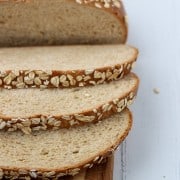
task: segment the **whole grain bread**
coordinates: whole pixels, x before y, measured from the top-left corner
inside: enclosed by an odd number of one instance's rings
[[[136,60],[139,51],[135,48],[127,45],[83,45],[79,46],[68,46],[46,47],[37,47],[15,48],[0,48],[0,88],[4,88],[8,89],[15,88],[21,88],[38,87],[42,88],[59,87],[63,88],[72,87],[77,87],[89,85],[93,85],[100,84],[114,80],[120,79],[125,75],[129,73]]]
[[[138,77],[134,74],[130,73],[122,79],[118,81],[112,81],[112,82],[96,86],[91,86],[78,88],[58,89],[46,89],[42,90],[38,89],[14,89],[10,90],[2,89],[0,95],[0,129],[4,129],[8,131],[15,131],[19,129],[28,134],[32,131],[52,129],[58,129],[64,127],[68,128],[68,127],[76,125],[76,126],[98,121],[110,116],[114,113],[122,111],[125,107],[131,104],[136,96],[137,91],[138,87],[139,81]]]
[[[130,111],[127,109],[122,112],[114,115],[103,121],[93,124],[89,124],[85,126],[72,128],[69,130],[65,129],[54,131],[43,131],[35,132],[30,135],[25,135],[20,132],[0,132],[0,178],[5,178],[24,179],[28,177],[42,179],[49,178],[53,179],[66,175],[76,175],[81,169],[90,168],[95,164],[101,163],[104,158],[111,154],[128,134],[132,124],[132,117]]]
[[[103,0],[55,0],[51,1],[49,0],[0,0],[0,46],[12,46],[47,45],[70,44],[94,44],[117,43],[125,43],[127,36],[127,32],[126,15],[122,3],[118,0],[109,0],[111,1]]]

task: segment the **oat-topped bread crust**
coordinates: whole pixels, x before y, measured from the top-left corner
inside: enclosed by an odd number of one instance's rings
[[[127,136],[132,124],[132,116],[129,110],[126,109],[122,112],[114,115],[103,121],[85,126],[72,128],[71,130],[63,129],[60,131],[42,131],[36,132],[30,135],[25,135],[20,132],[0,132],[0,144],[1,148],[0,159],[0,178],[16,178],[18,179],[28,177],[41,179],[46,178],[58,178],[67,175],[76,175],[81,169],[90,168],[95,164],[101,163],[103,159],[109,155],[122,141]]]
[[[79,88],[57,89],[47,89],[43,90],[37,89],[16,89],[8,90],[2,89],[0,95],[0,129],[3,129],[7,131],[12,131],[21,130],[27,134],[33,131],[52,129],[55,130],[63,127],[68,128],[72,126],[77,126],[99,121],[117,112],[120,112],[126,107],[132,103],[136,96],[137,91],[139,83],[139,79],[135,74],[131,73],[126,76],[118,81],[114,81],[109,83],[96,86],[83,87]]]
[[[24,46],[69,44],[94,44],[125,43],[127,36],[127,27],[126,16],[123,4],[120,0],[55,0],[51,1],[47,0],[0,0],[0,46]]]
[[[1,48],[0,51],[0,88],[12,89],[13,88],[57,88],[80,87],[90,85],[102,84],[102,83],[120,79],[131,71],[131,69],[135,63],[139,51],[135,48],[127,45],[82,45],[80,46],[70,46],[36,47],[14,48]]]

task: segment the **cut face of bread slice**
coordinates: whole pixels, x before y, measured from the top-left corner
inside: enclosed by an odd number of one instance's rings
[[[25,135],[20,132],[0,132],[0,145],[1,149],[0,158],[0,171],[1,177],[16,177],[20,180],[20,177],[29,176],[32,178],[51,178],[60,177],[67,174],[74,175],[78,173],[80,169],[92,167],[94,163],[99,163],[117,147],[127,135],[131,127],[132,123],[132,118],[130,113],[127,109],[122,112],[114,115],[103,121],[99,122],[95,124],[89,124],[86,126],[71,128],[70,130],[66,129],[62,129],[57,131],[43,131],[35,132],[30,135]]]
[[[125,75],[129,73],[132,67],[136,60],[138,53],[137,49],[127,45],[86,45],[82,46],[39,47],[15,48],[1,48],[0,51],[0,87],[8,89],[15,88],[28,88],[33,87],[47,88],[58,87],[62,88],[83,86],[90,85],[100,84],[114,80],[120,79]]]
[[[57,129],[61,127],[68,127],[76,125],[82,125],[86,123],[95,122],[103,119],[107,117],[116,112],[120,112],[127,106],[131,104],[135,97],[137,92],[139,81],[136,75],[131,73],[126,76],[122,79],[118,81],[114,81],[110,83],[96,86],[92,86],[81,88],[57,89],[47,89],[43,90],[37,89],[18,89],[6,90],[2,89],[0,93],[0,117],[1,121],[0,125],[0,129],[5,129],[9,131],[14,131],[20,128],[24,133],[29,133],[33,130],[48,129]]]
[[[75,44],[93,44],[116,43],[125,43],[127,36],[127,31],[126,16],[123,5],[120,1],[116,0],[105,1],[95,0],[88,1],[84,0],[55,0],[51,1],[47,0],[0,0],[0,46],[27,46],[42,45]]]

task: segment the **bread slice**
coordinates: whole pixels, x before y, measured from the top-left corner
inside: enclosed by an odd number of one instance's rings
[[[89,1],[85,0],[55,0],[51,1],[47,0],[0,0],[0,46],[19,46],[36,45],[81,44],[93,44],[116,43],[123,43],[126,41],[127,35],[126,15],[122,3],[118,0],[93,0]]]
[[[85,45],[79,46],[70,46],[48,47],[7,48],[0,48],[0,87],[8,89],[15,88],[21,88],[38,87],[42,88],[59,87],[63,88],[68,87],[74,87],[90,85],[101,84],[110,81],[119,79],[130,72],[131,69],[136,60],[138,53],[137,49],[127,45],[91,45],[93,46]]]
[[[67,174],[74,175],[78,173],[81,169],[93,167],[93,164],[99,163],[113,151],[127,135],[132,125],[132,117],[130,112],[127,109],[122,112],[112,116],[105,120],[94,124],[89,124],[86,126],[72,128],[69,130],[65,129],[54,131],[43,131],[35,132],[30,135],[25,135],[20,132],[0,132],[0,177],[16,178],[19,179],[23,177],[40,178],[38,179],[49,178],[57,178]]]
[[[134,74],[129,74],[122,79],[118,81],[114,81],[108,84],[104,84],[96,86],[92,86],[80,88],[58,89],[47,89],[43,90],[37,89],[16,89],[8,90],[2,89],[0,95],[0,129],[4,129],[10,131],[14,131],[20,129],[25,133],[29,133],[33,130],[39,130],[56,129],[78,125],[83,125],[87,123],[96,122],[105,118],[116,112],[121,112],[124,108],[132,103],[136,95],[139,81],[137,76]]]

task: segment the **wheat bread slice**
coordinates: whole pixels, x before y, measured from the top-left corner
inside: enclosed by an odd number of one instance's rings
[[[0,132],[0,177],[20,178],[29,176],[32,178],[57,178],[66,175],[76,175],[81,169],[93,167],[93,164],[100,163],[106,157],[111,154],[122,141],[127,136],[132,124],[132,117],[129,110],[127,108],[122,112],[114,115],[103,121],[94,124],[90,124],[69,129],[63,129],[55,131],[42,131],[34,132],[30,135],[26,135],[20,132]]]
[[[118,0],[93,0],[89,1],[85,0],[55,0],[51,1],[47,0],[0,0],[0,47],[7,46],[24,46],[70,44],[89,44],[124,43],[127,38],[127,31],[126,14],[122,3]]]
[[[78,88],[58,89],[46,89],[42,90],[38,89],[14,89],[10,90],[2,89],[0,92],[0,130],[4,129],[8,131],[15,131],[19,129],[28,134],[32,131],[52,129],[67,128],[71,126],[83,125],[87,123],[96,122],[110,116],[111,114],[122,111],[125,107],[131,104],[136,96],[137,91],[139,82],[138,78],[135,74],[131,73],[126,76],[122,79],[118,81],[112,81],[112,82],[96,86],[91,86]]]
[[[85,45],[83,46],[74,46],[40,47],[12,48],[1,48],[0,51],[0,87],[8,89],[17,88],[47,88],[58,87],[62,88],[73,87],[101,84],[109,81],[116,80],[121,78],[125,75],[129,73],[136,60],[139,51],[135,48],[127,45]]]

